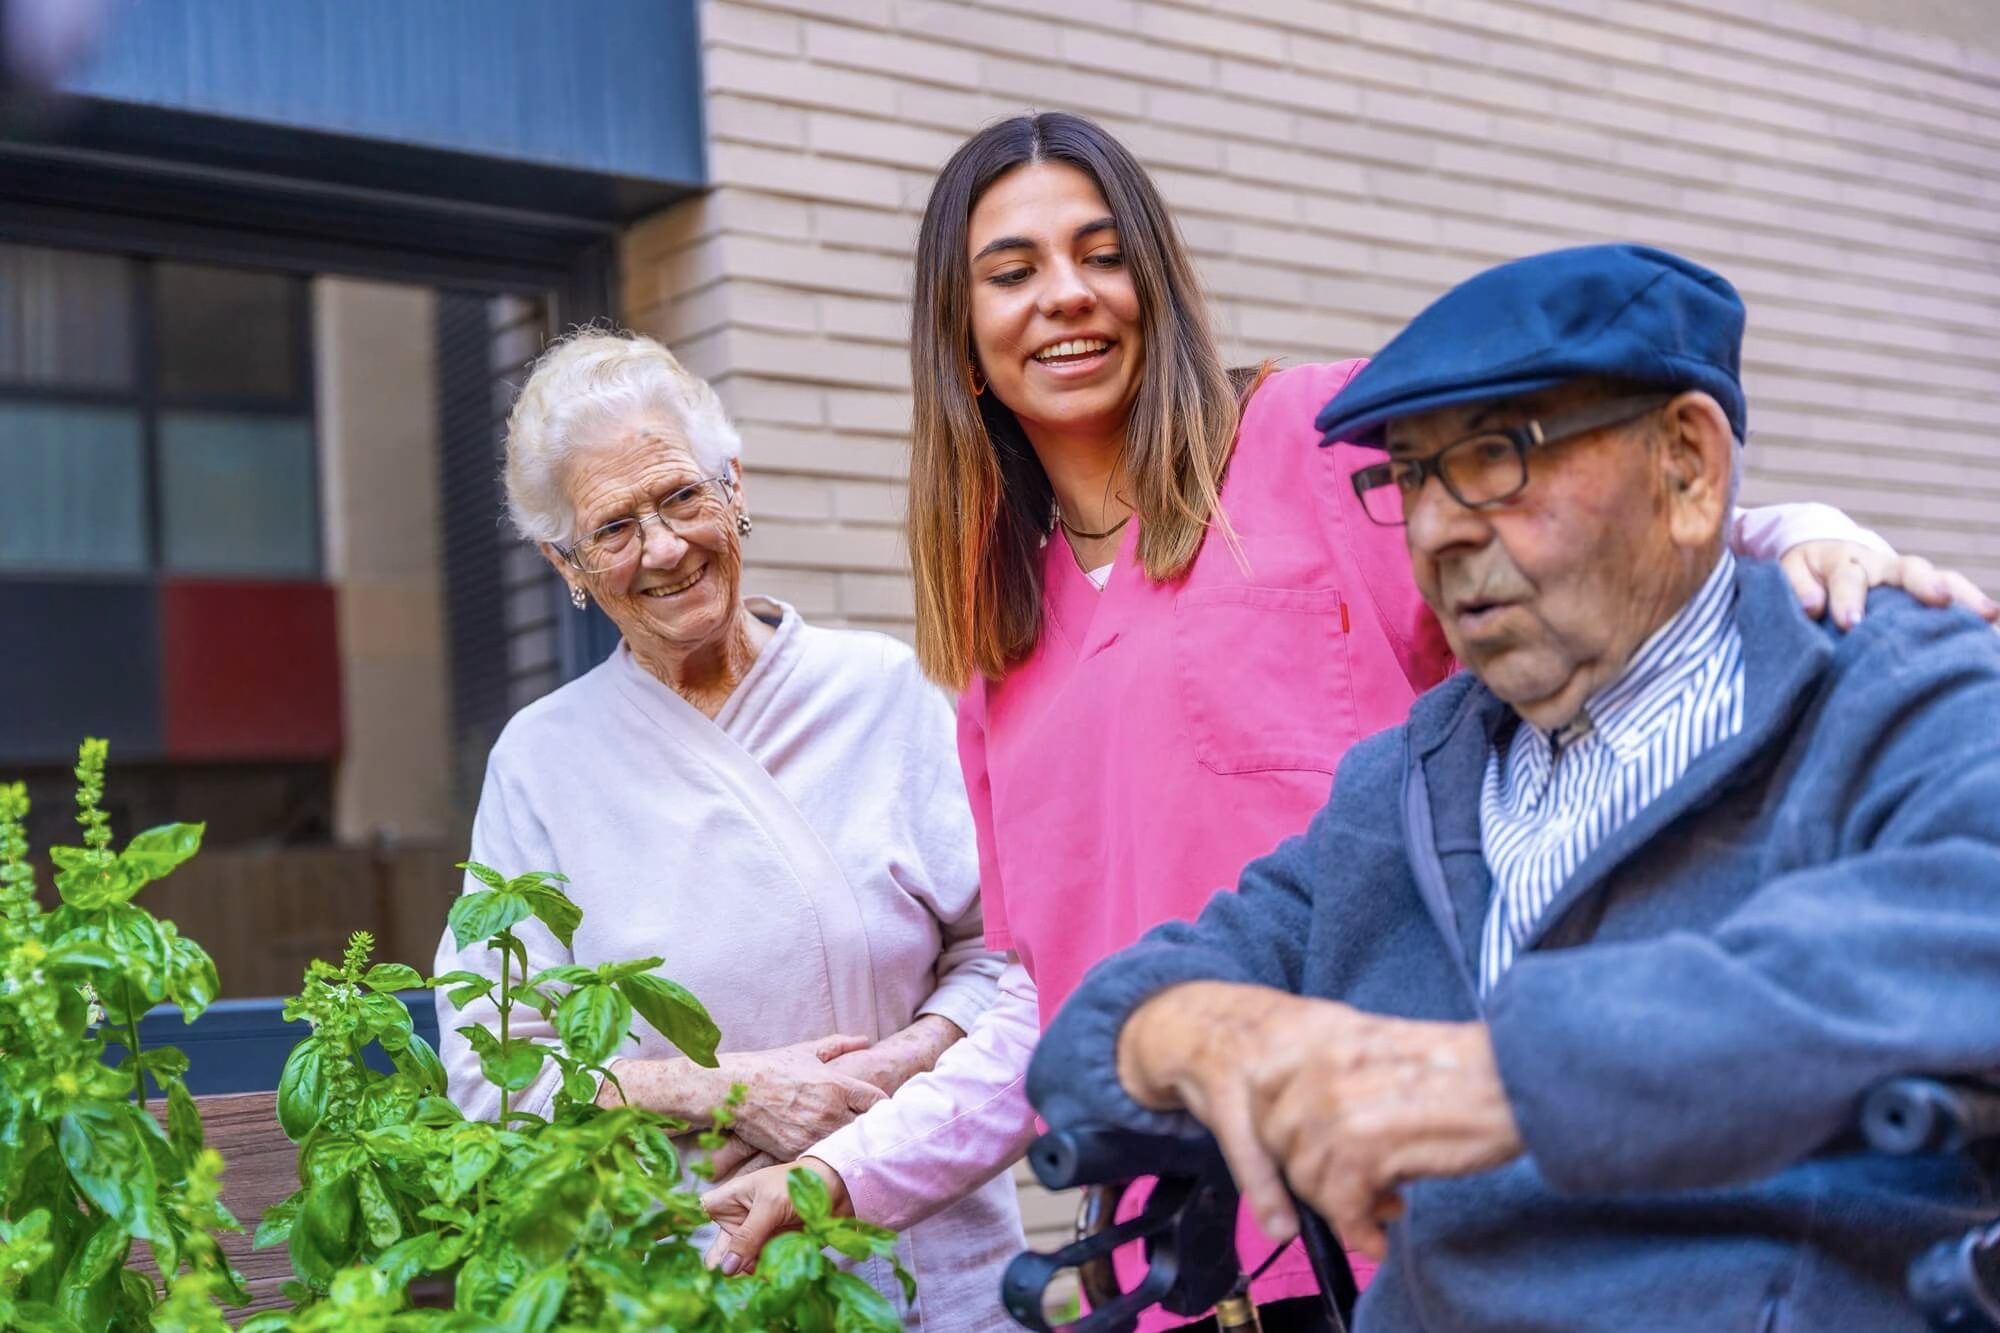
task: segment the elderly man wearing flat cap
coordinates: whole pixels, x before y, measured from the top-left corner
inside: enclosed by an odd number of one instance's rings
[[[1737,375],[1744,308],[1727,281],[1670,253],[1610,245],[1523,259],[1467,281],[1418,317],[1320,416],[1326,438],[1387,449],[1354,483],[1368,519],[1404,526],[1416,579],[1466,670],[1419,700],[1408,722],[1352,749],[1310,830],[1254,864],[1193,923],[1166,925],[1093,971],[1046,1033],[1028,1078],[1031,1097],[1052,1127],[1105,1122],[1159,1133],[1212,1129],[1268,1233],[1292,1232],[1286,1182],[1353,1245],[1389,1256],[1357,1311],[1360,1330],[1918,1330],[1901,1281],[1910,1258],[1990,1210],[1993,1184],[1957,1157],[1883,1159],[1851,1141],[1858,1101],[1884,1078],[2000,1069],[2000,637],[1968,611],[1920,609],[1904,592],[1877,591],[1848,633],[1807,619],[1776,566],[1733,559],[1724,538],[1747,411]]]

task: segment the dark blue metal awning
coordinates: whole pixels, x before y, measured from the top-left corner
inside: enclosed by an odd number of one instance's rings
[[[703,183],[700,65],[694,0],[424,0],[284,0],[111,0],[99,48],[90,63],[65,81],[76,100],[45,136],[49,144],[235,173],[266,173],[359,190],[380,190],[619,221],[659,206]]]

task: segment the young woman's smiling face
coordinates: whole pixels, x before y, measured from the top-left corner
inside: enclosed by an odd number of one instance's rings
[[[1031,439],[1070,435],[1106,436],[1122,431],[1141,380],[1145,353],[1138,300],[1114,220],[1100,191],[1084,172],[1062,163],[1033,163],[1017,168],[992,184],[974,207],[968,226],[972,338],[978,369],[999,401],[1014,412]]]

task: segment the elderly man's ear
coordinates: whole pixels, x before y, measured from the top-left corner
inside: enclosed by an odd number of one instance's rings
[[[1662,409],[1659,464],[1663,471],[1670,535],[1676,546],[1690,550],[1714,549],[1726,540],[1732,507],[1735,443],[1726,414],[1716,400],[1706,393],[1695,391],[1678,395]]]

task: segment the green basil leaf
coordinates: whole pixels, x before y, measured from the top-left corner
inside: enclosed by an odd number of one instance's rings
[[[116,1218],[107,1216],[102,1219],[73,1252],[62,1276],[59,1292],[60,1310],[66,1317],[87,1328],[102,1328],[108,1324],[116,1310],[122,1287],[122,1269],[132,1242]]]
[[[413,1020],[409,1009],[394,994],[370,993],[359,997],[357,1006],[367,1031],[381,1042],[386,1050],[399,1050],[413,1030]]]
[[[481,1024],[468,1024],[456,1029],[457,1034],[465,1038],[476,1054],[484,1057],[499,1053],[499,1039],[493,1030]]]
[[[381,1309],[390,1295],[386,1276],[370,1267],[354,1267],[341,1272],[335,1279],[330,1290],[331,1303],[337,1307],[356,1309],[371,1307]]]
[[[368,1241],[379,1249],[393,1245],[402,1235],[402,1226],[395,1207],[373,1167],[363,1167],[355,1172],[352,1178],[356,1189],[356,1197]]]
[[[324,1114],[327,1097],[328,1053],[320,1037],[315,1034],[304,1039],[294,1048],[283,1069],[277,1095],[277,1114],[282,1129],[293,1142],[300,1142],[320,1121]]]
[[[418,1103],[413,1116],[413,1123],[423,1126],[439,1127],[464,1122],[464,1114],[457,1106],[442,1095],[423,1097]]]
[[[420,1095],[426,1099],[441,1095],[446,1091],[447,1075],[435,1050],[422,1037],[412,1034],[401,1048],[391,1052],[391,1059],[396,1068],[414,1082]]]
[[[488,997],[497,986],[497,979],[485,979],[476,983],[469,983],[454,988],[447,993],[447,999],[454,1008],[462,1010],[474,1001]]]
[[[827,1276],[826,1289],[836,1302],[836,1333],[900,1333],[902,1322],[892,1304],[870,1284],[850,1273],[836,1272]]]
[[[613,983],[635,975],[649,972],[663,964],[665,959],[656,956],[651,958],[599,964],[594,970],[598,980],[608,983]]]
[[[775,1237],[767,1244],[758,1258],[756,1275],[782,1293],[792,1293],[818,1278],[827,1270],[827,1261],[819,1249],[800,1233],[790,1232]]]
[[[267,1310],[251,1316],[238,1326],[237,1333],[290,1333],[293,1324],[294,1310]]]
[[[433,1242],[427,1257],[429,1272],[441,1272],[459,1261],[470,1244],[471,1237],[469,1232],[461,1231],[456,1233],[446,1234],[432,1233],[430,1238]]]
[[[517,890],[532,906],[534,915],[545,924],[566,949],[573,947],[573,934],[582,919],[582,910],[558,889],[546,887]]]
[[[185,1160],[191,1161],[204,1145],[204,1132],[200,1114],[194,1099],[179,1076],[171,1075],[162,1079],[166,1089],[168,1132],[173,1148]]]
[[[568,1051],[575,1059],[594,1066],[602,1066],[621,1043],[631,1022],[633,1009],[629,1001],[611,986],[592,984],[573,989],[560,1003],[555,1018],[555,1026]]]
[[[794,1208],[802,1222],[808,1227],[826,1223],[831,1217],[831,1204],[826,1185],[816,1173],[808,1169],[795,1167],[787,1174],[787,1191]]]
[[[481,1072],[491,1082],[510,1093],[523,1090],[538,1076],[549,1053],[547,1047],[525,1039],[511,1039],[505,1043],[497,1044],[493,1054],[481,1056]]]
[[[555,1263],[534,1272],[521,1282],[507,1299],[500,1313],[500,1323],[506,1333],[545,1333],[555,1322],[569,1288],[568,1263]]]
[[[50,860],[59,867],[53,881],[64,904],[83,911],[93,911],[125,903],[140,886],[111,852],[71,847],[53,847],[49,849]]]
[[[176,1047],[156,1047],[143,1050],[139,1058],[140,1064],[154,1079],[163,1080],[184,1075],[189,1066],[188,1056]]]
[[[133,1117],[141,1117],[157,1132],[157,1125],[149,1115],[128,1103],[87,1102],[76,1105],[60,1122],[58,1141],[62,1160],[79,1189],[97,1207],[114,1218],[132,1235],[155,1242],[165,1243],[172,1238],[158,1208],[158,1176],[145,1136]]]
[[[167,987],[168,996],[181,1008],[184,1023],[192,1024],[218,997],[220,986],[218,973],[212,958],[195,942],[175,933],[170,940],[170,960]]]
[[[599,1088],[598,1079],[589,1072],[582,1069],[573,1068],[566,1070],[563,1081],[563,1090],[571,1100],[580,1103],[588,1103],[594,1101]]]
[[[371,1158],[367,1148],[354,1138],[325,1136],[316,1139],[302,1154],[301,1176],[312,1188],[327,1186],[353,1175],[369,1165]]]
[[[253,1249],[261,1249],[284,1242],[289,1237],[296,1222],[305,1192],[301,1190],[280,1203],[273,1205],[264,1212],[255,1231],[252,1243]]]
[[[717,1066],[716,1048],[720,1038],[720,1031],[706,1010],[691,992],[677,983],[651,973],[621,979],[616,986],[644,1020],[698,1065],[712,1068]]]
[[[836,1222],[813,1229],[812,1238],[826,1248],[831,1249],[847,1258],[858,1260],[865,1259],[874,1254],[875,1248],[868,1238],[842,1228]]]
[[[464,894],[455,901],[448,914],[448,925],[459,948],[463,949],[510,929],[532,914],[532,906],[524,896],[501,889]]]
[[[538,973],[526,983],[525,990],[539,989],[552,981],[573,987],[599,978],[598,972],[588,967],[572,963],[551,966]]]
[[[461,1312],[490,1315],[501,1305],[517,1283],[525,1266],[511,1247],[503,1245],[499,1248],[475,1251],[464,1260],[455,1281],[455,1308]]]
[[[422,975],[415,969],[404,964],[382,963],[372,966],[362,979],[362,984],[377,992],[423,989]]]
[[[455,1137],[450,1155],[449,1189],[439,1191],[445,1203],[453,1204],[473,1191],[481,1180],[500,1163],[502,1156],[500,1146],[487,1135],[465,1133]]]
[[[330,1255],[321,1248],[310,1229],[303,1224],[303,1215],[300,1223],[290,1230],[287,1240],[287,1253],[291,1268],[301,1282],[311,1289],[323,1291],[329,1286],[346,1262],[346,1254]]]
[[[162,879],[198,852],[205,829],[203,824],[175,823],[150,829],[135,836],[119,857],[120,862],[133,876],[137,885]]]
[[[458,864],[457,868],[465,870],[489,889],[498,890],[506,889],[507,880],[493,869],[476,862],[468,861]]]
[[[151,1277],[128,1267],[122,1271],[120,1301],[123,1307],[120,1323],[136,1323],[159,1299]],[[176,1268],[179,1262],[174,1255],[156,1248],[155,1253],[162,1263]]]
[[[11,1315],[6,1318],[5,1327],[17,1333],[83,1333],[82,1327],[61,1310],[42,1301],[22,1301],[13,1304]]]
[[[424,1273],[434,1271],[436,1249],[438,1238],[436,1233],[426,1232],[421,1234],[410,1236],[394,1243],[373,1262],[372,1266],[383,1275],[391,1288],[399,1290],[407,1287],[412,1280]]]
[[[325,1184],[317,1185],[308,1190],[292,1238],[295,1244],[302,1234],[310,1239],[315,1248],[335,1267],[341,1267],[352,1261],[359,1249],[355,1233],[359,1212],[353,1175],[346,1175]]]
[[[42,964],[45,971],[62,974],[116,967],[116,961],[109,949],[96,937],[96,931],[75,933],[58,940],[50,949]]]
[[[105,908],[106,942],[110,944],[127,979],[148,1005],[158,1003],[165,998],[166,983],[173,964],[171,944],[160,923],[143,910],[126,903],[116,903]],[[114,990],[104,994],[107,1010],[122,997]]]

